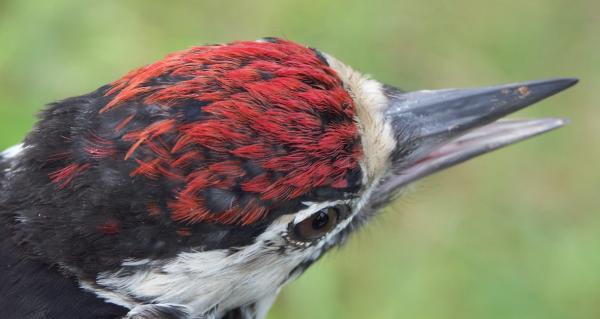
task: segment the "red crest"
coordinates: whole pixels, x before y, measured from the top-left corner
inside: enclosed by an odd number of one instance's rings
[[[123,132],[122,139],[132,144],[123,158],[139,163],[130,176],[143,176],[150,179],[165,178],[180,182],[181,186],[168,204],[172,219],[191,223],[206,222],[249,225],[267,216],[273,208],[285,206],[285,202],[307,198],[316,188],[329,188],[340,191],[353,186],[348,183],[360,168],[358,162],[361,155],[358,126],[355,122],[354,103],[337,74],[316,51],[284,40],[275,39],[267,42],[237,42],[225,45],[202,46],[171,54],[162,60],[134,71],[112,84],[107,94],[110,100],[101,110],[102,115],[121,107],[154,108],[161,114],[143,129],[130,128],[138,115],[134,113],[123,118],[113,129]]]

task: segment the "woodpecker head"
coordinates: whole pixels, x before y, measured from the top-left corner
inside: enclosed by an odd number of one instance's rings
[[[211,315],[217,318],[234,309],[262,316],[281,286],[302,273],[305,269],[383,207],[410,182],[483,153],[564,125],[564,119],[549,119],[495,122],[500,118],[573,85],[577,80],[562,79],[514,84],[486,88],[404,92],[360,74],[330,55],[285,40],[269,38],[258,41],[196,47],[172,54],[90,94],[51,104],[18,153],[13,155],[3,205],[12,215],[17,233],[31,251],[76,277],[83,287],[114,303],[130,308],[133,315],[159,305],[193,316]]]

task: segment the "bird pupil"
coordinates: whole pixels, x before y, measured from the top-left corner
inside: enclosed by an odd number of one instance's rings
[[[317,229],[316,230],[320,229],[324,227],[328,224],[329,220],[329,215],[322,211],[313,219],[312,223],[313,229]]]

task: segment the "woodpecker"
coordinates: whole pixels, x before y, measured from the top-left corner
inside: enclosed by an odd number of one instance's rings
[[[282,39],[266,39],[200,46],[171,54],[90,93],[52,103],[40,113],[38,122],[22,143],[7,150],[0,156],[0,306],[4,318],[263,318],[283,286],[299,276],[330,249],[341,244],[414,181],[484,153],[557,128],[566,123],[563,119],[504,120],[500,118],[574,85],[577,79],[563,78],[479,88],[434,90],[406,92],[365,76],[326,53]]]

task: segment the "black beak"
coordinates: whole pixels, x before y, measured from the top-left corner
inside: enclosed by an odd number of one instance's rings
[[[527,120],[496,121],[507,115],[577,84],[577,79],[563,78],[541,81],[536,81],[481,88],[435,90],[404,93],[396,89],[388,87],[385,92],[390,102],[385,116],[391,123],[398,145],[392,156],[392,170],[383,180],[372,196],[371,207],[378,208],[388,202],[404,186],[414,181],[477,156],[557,128],[565,124],[567,120],[555,118]]]

